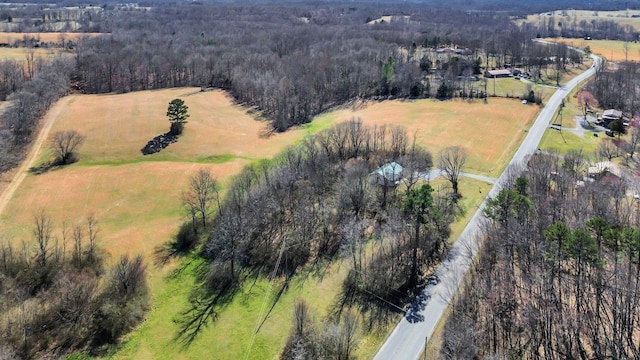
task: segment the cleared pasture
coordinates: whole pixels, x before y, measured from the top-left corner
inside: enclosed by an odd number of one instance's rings
[[[70,40],[76,42],[84,37],[107,36],[109,34],[99,33],[87,33],[65,32],[41,32],[31,33],[9,32],[0,32],[0,43],[4,43],[12,45],[17,41],[20,41],[34,39],[43,43],[61,43],[63,39],[65,42]]]
[[[425,100],[405,101],[398,100],[372,103],[361,109],[342,109],[318,117],[323,121],[344,121],[354,118],[361,118],[365,124],[378,125],[388,124],[401,126],[407,129],[408,133],[416,135],[419,143],[432,152],[436,161],[438,151],[445,147],[457,145],[466,149],[469,155],[465,171],[496,177],[506,165],[539,111],[539,107],[535,105],[524,105],[517,99],[490,98],[487,105],[481,99],[471,102],[460,100],[441,101],[429,99]]]
[[[637,30],[640,30],[640,17],[631,17],[634,16],[640,16],[640,10],[634,10],[603,11],[583,10],[558,10],[546,13],[536,14],[527,16],[526,20],[518,20],[517,23],[519,24],[525,21],[536,24],[552,21],[555,30],[560,31],[561,27],[557,24],[562,22],[563,26],[570,27],[572,23],[578,24],[582,21],[589,23],[594,20],[599,21],[613,21],[621,25],[627,25],[631,26]]]
[[[100,223],[99,242],[110,258],[126,253],[143,253],[148,258],[153,308],[139,330],[126,339],[121,349],[110,356],[115,358],[158,359],[223,358],[243,358],[264,301],[270,306],[280,283],[269,284],[265,279],[259,279],[252,288],[250,282],[221,314],[218,321],[209,325],[188,349],[174,340],[178,327],[174,321],[185,308],[193,279],[191,259],[162,268],[151,266],[152,254],[156,247],[167,242],[186,218],[180,203],[180,193],[186,186],[189,176],[203,166],[208,169],[224,184],[246,164],[259,159],[272,157],[308,134],[321,130],[336,122],[359,117],[367,124],[390,124],[403,126],[436,156],[439,149],[453,145],[465,146],[470,155],[466,171],[492,176],[497,175],[506,164],[539,110],[538,106],[522,105],[518,99],[489,99],[488,105],[481,102],[420,100],[371,103],[357,109],[345,108],[322,115],[312,123],[286,133],[265,136],[266,123],[258,121],[242,107],[235,105],[225,93],[219,91],[201,92],[196,87],[115,95],[72,95],[58,115],[53,130],[75,130],[88,137],[79,152],[80,161],[70,166],[26,178],[0,218],[6,238],[29,241],[33,213],[44,208],[52,218],[58,232],[62,221],[76,224],[92,213]],[[307,297],[319,320],[327,314],[340,289],[346,265],[340,263],[294,277],[256,337],[249,359],[275,358],[283,346],[290,328],[293,302],[297,297]],[[181,97],[189,107],[190,118],[182,138],[158,154],[143,156],[139,151],[148,140],[168,130],[169,124],[165,115],[168,101]],[[462,202],[468,218],[489,189],[488,185],[464,177],[461,182]],[[364,337],[357,356],[369,359],[390,328]],[[459,233],[466,219],[454,224],[453,233]],[[43,150],[39,161],[46,161],[48,154]],[[181,273],[174,266],[186,266]],[[446,181],[438,180],[435,184],[447,185]]]
[[[272,157],[285,147],[294,143],[307,133],[305,129],[295,129],[282,134],[265,134],[269,123],[257,121],[241,107],[233,105],[231,97],[221,91],[212,91],[202,92],[197,88],[182,88],[176,89],[137,92],[118,95],[73,95],[65,112],[61,114],[52,131],[73,129],[86,136],[86,140],[79,152],[81,162],[92,164],[118,164],[131,162],[168,160],[175,161],[217,161],[233,158],[259,159]],[[140,150],[149,140],[168,131],[170,126],[166,116],[168,102],[176,98],[181,98],[189,108],[190,116],[183,135],[178,142],[171,145],[159,153],[143,156]]]
[[[52,58],[56,56],[61,55],[67,54],[57,49],[49,48],[36,48],[30,49],[24,48],[20,48],[0,47],[0,60],[9,60],[22,62],[22,60],[26,62],[28,57],[33,54],[34,58]],[[69,57],[72,54],[68,53]]]
[[[591,40],[587,41],[582,39],[562,38],[556,38],[554,39],[545,39],[549,41],[563,42],[568,45],[583,49],[589,46],[592,53],[603,56],[610,61],[616,62],[628,60],[629,61],[640,61],[640,43],[628,42],[613,40]],[[625,51],[625,45],[627,48]]]

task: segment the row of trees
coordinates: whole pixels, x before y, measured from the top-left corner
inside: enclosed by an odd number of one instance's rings
[[[22,158],[24,154],[24,148],[31,140],[39,120],[54,102],[70,91],[70,78],[74,68],[73,60],[67,58],[59,57],[48,61],[34,61],[33,68],[26,77],[15,73],[7,77],[18,76],[14,79],[2,84],[10,86],[5,92],[14,91],[6,97],[10,104],[0,115],[0,173],[16,165]],[[15,69],[11,63],[0,64],[0,69]],[[24,68],[24,63],[17,66]]]
[[[639,96],[640,78],[636,75],[640,69],[640,65],[633,62],[623,62],[618,64],[616,70],[610,70],[604,67],[597,70],[594,80],[590,82],[587,88],[597,101],[601,108],[607,109],[611,108],[619,110],[634,117],[640,114],[640,105]]]
[[[105,257],[98,244],[98,224],[94,217],[88,217],[84,224],[69,225],[63,222],[62,228],[56,231],[51,219],[42,211],[35,216],[32,229],[33,241],[17,244],[9,240],[0,246],[0,329],[0,354],[5,358],[45,358],[60,357],[75,351],[98,350],[102,345],[115,343],[119,337],[129,331],[142,320],[148,307],[148,293],[142,257],[123,256],[108,270],[103,269]]]
[[[640,301],[640,230],[640,209],[635,201],[626,195],[626,183],[600,180],[581,182],[585,163],[581,153],[571,153],[563,157],[548,155],[536,155],[531,159],[525,172],[488,203],[484,213],[488,220],[484,230],[486,237],[480,256],[472,265],[471,273],[465,280],[464,290],[456,300],[446,327],[441,357],[449,359],[483,357],[513,357],[530,359],[633,358],[640,356],[637,332],[640,327],[640,318],[636,308]]]

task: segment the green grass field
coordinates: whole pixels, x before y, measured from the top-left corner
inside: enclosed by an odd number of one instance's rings
[[[594,137],[592,132],[585,132],[585,136],[582,138],[566,131],[561,132],[553,129],[547,129],[540,143],[539,148],[542,150],[551,152],[566,153],[570,151],[581,150],[588,157],[593,157],[594,155],[601,137],[607,137],[604,133],[600,132],[598,137]]]

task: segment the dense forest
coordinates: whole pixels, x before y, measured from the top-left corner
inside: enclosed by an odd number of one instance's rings
[[[626,195],[627,185],[609,174],[589,181],[582,180],[585,161],[581,153],[575,152],[565,156],[537,155],[531,159],[525,171],[497,196],[489,201],[485,214],[488,220],[485,227],[486,238],[480,255],[464,283],[464,290],[457,299],[446,327],[441,357],[448,359],[476,358],[571,359],[604,358],[626,359],[639,357],[638,329],[639,315],[636,309],[640,300],[640,239],[638,202]]]

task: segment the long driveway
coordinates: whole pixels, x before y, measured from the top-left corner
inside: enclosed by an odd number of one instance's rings
[[[376,360],[417,360],[425,347],[426,341],[432,335],[437,324],[458,288],[460,283],[470,264],[470,260],[476,255],[479,245],[479,239],[478,234],[482,217],[482,211],[486,203],[486,198],[473,216],[452,248],[446,260],[441,264],[431,285],[427,286],[381,347],[374,358]],[[591,55],[595,65],[570,81],[555,92],[541,111],[524,140],[514,155],[509,165],[497,180],[487,196],[492,198],[497,195],[505,183],[510,169],[516,169],[525,164],[526,159],[536,151],[542,137],[563,99],[581,82],[595,74],[595,68],[601,64],[601,58]]]

